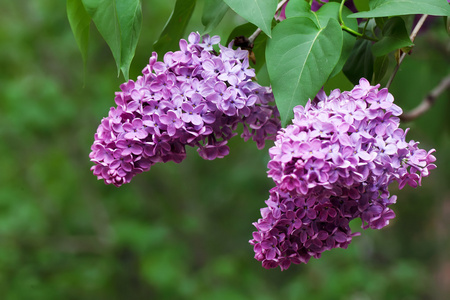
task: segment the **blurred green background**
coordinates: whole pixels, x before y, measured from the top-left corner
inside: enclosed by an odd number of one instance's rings
[[[449,93],[442,94],[428,114],[405,126],[412,128],[407,138],[421,141],[424,149],[437,148],[437,167],[418,190],[407,187],[399,193],[394,185],[391,192],[400,196],[393,208],[397,215],[390,225],[379,231],[367,230],[347,248],[325,252],[320,260],[312,260],[306,265],[293,265],[286,271],[264,269],[253,257],[253,251],[248,242],[254,229],[251,223],[257,220],[272,183],[266,176],[267,151],[258,151],[253,141],[245,143],[237,137],[230,142],[231,154],[222,160],[203,161],[193,149],[189,149],[188,158],[179,165],[171,163],[156,165],[148,172],[135,177],[131,183],[121,187],[107,186],[92,175],[88,156],[97,126],[114,102],[114,93],[123,81],[117,74],[111,53],[93,25],[91,31],[89,57],[85,78],[81,57],[67,20],[64,0],[24,1],[3,1],[0,19],[0,299],[285,299],[450,299],[450,176]],[[416,106],[422,99],[449,72],[450,44],[441,19],[437,19],[428,31],[417,38],[417,46],[405,60],[391,88],[397,103],[407,110]],[[136,78],[147,63],[155,41],[169,16],[175,0],[143,2],[143,29],[129,78]],[[213,34],[220,34],[224,41],[236,24],[244,21],[230,12]],[[187,32],[202,31],[200,18],[203,2],[199,0]]]

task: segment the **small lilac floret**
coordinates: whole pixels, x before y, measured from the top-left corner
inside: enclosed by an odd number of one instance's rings
[[[400,107],[393,103],[394,97],[385,89],[378,90],[379,85],[371,86],[366,79],[362,78],[357,86],[348,92],[332,91],[328,97],[322,90],[313,101],[309,101],[305,106],[294,107],[294,118],[291,124],[278,132],[274,146],[268,150],[271,158],[268,164],[268,176],[273,179],[275,186],[270,191],[267,207],[260,210],[262,218],[253,224],[257,230],[249,242],[254,246],[255,257],[266,268],[280,267],[283,271],[292,264],[307,263],[311,257],[319,258],[322,252],[335,248],[346,248],[357,233],[352,232],[349,226],[351,220],[359,217],[362,221],[362,228],[382,229],[396,216],[389,206],[396,202],[397,197],[389,193],[388,186],[396,180],[401,190],[407,184],[413,187],[419,186],[423,177],[428,176],[430,170],[436,168],[434,150],[427,151],[419,148],[417,142],[405,140],[407,131],[399,128]]]
[[[90,159],[95,164],[91,169],[96,176],[107,184],[121,185],[129,182],[136,174],[149,170],[152,165],[158,162],[181,162],[186,156],[185,146],[197,147],[200,156],[209,160],[226,156],[229,152],[227,141],[236,134],[234,130],[240,122],[245,128],[242,137],[246,140],[250,138],[255,141],[259,149],[263,148],[266,140],[274,140],[276,132],[280,129],[279,115],[275,106],[269,104],[273,99],[271,88],[261,86],[252,80],[255,74],[248,61],[248,51],[219,45],[220,40],[218,36],[201,36],[197,33],[191,33],[187,41],[182,39],[179,43],[180,50],[166,53],[162,62],[157,62],[157,54],[153,53],[148,64],[136,81],[131,80],[121,85],[121,91],[116,93],[115,101],[117,106],[110,109],[108,116],[102,120],[95,135],[95,140],[91,148]],[[214,50],[215,44],[220,50],[218,54]]]

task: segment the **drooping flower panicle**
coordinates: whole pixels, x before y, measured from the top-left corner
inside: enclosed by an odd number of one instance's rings
[[[328,97],[322,90],[313,101],[309,101],[304,107],[300,106],[295,107],[293,123],[278,132],[275,144],[269,151],[271,159],[268,165],[268,176],[274,180],[276,186],[271,189],[269,198],[266,202],[267,206],[261,209],[262,218],[253,223],[257,230],[249,242],[254,245],[255,257],[266,269],[278,266],[283,270],[288,268],[291,263],[307,263],[311,257],[319,258],[322,252],[334,248],[346,248],[357,233],[352,233],[348,223],[355,218],[360,218],[364,229],[368,228],[379,229],[387,225],[395,215],[389,205],[396,202],[396,196],[391,196],[388,189],[390,183],[397,181],[401,190],[407,183],[414,188],[420,185],[422,177],[428,176],[430,170],[436,167],[433,163],[436,159],[432,154],[435,150],[427,151],[418,148],[418,142],[404,140],[407,132],[399,127],[399,116],[403,111],[393,103],[394,97],[385,89],[378,90],[379,86],[371,86],[366,79],[361,79],[358,85],[349,92],[332,91]]]
[[[273,95],[270,88],[261,86],[251,80],[255,75],[254,70],[249,68],[248,51],[239,49],[234,50],[231,43],[228,47],[218,45],[220,52],[216,53],[213,47],[221,41],[219,37],[206,35],[201,38],[198,33],[191,33],[188,40],[179,40],[180,50],[166,53],[162,62],[157,61],[157,54],[153,53],[148,64],[135,82],[131,80],[121,85],[121,92],[116,92],[115,101],[118,107],[111,107],[108,117],[102,120],[97,130],[90,157],[95,164],[92,168],[93,173],[108,184],[119,186],[130,181],[136,174],[149,170],[152,165],[158,162],[181,162],[186,156],[186,146],[197,147],[201,157],[210,160],[223,157],[229,153],[228,140],[236,134],[235,130],[238,124],[242,122],[244,129],[242,136],[245,140],[252,138],[257,144],[258,148],[264,147],[265,139],[274,139],[274,134],[281,128],[276,108],[268,103],[273,101]]]

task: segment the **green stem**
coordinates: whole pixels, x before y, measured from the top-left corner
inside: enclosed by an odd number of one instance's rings
[[[343,20],[342,15],[342,11],[346,0],[342,0],[340,5],[338,17],[339,17],[339,21],[341,25],[343,28],[346,27]]]
[[[360,37],[364,39],[370,40],[376,42],[379,40],[375,38],[373,38],[364,34],[358,32],[344,25],[341,25],[341,28],[346,31],[355,36]]]
[[[354,35],[359,37],[363,37],[363,34],[356,31],[348,27],[342,23],[341,26],[342,29]]]
[[[370,19],[367,19],[367,20],[364,26],[363,31],[363,35],[365,35],[366,30]]]
[[[344,21],[342,15],[343,8],[346,0],[342,0],[340,6],[338,15],[339,21],[341,25],[341,28],[346,31],[355,36],[359,37],[373,41],[378,41],[377,39],[367,36],[364,34],[358,32],[346,26]]]

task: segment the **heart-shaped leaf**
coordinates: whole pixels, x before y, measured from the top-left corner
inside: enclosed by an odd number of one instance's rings
[[[317,93],[326,81],[333,70],[339,59],[342,47],[342,31],[338,22],[334,19],[329,19],[328,24],[325,28],[320,28],[310,19],[306,17],[293,17],[285,20],[277,25],[273,31],[273,37],[267,42],[266,57],[266,62],[277,106],[281,116],[282,125],[286,125],[293,117],[293,107],[297,105],[305,105],[308,100],[314,98]]]

